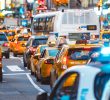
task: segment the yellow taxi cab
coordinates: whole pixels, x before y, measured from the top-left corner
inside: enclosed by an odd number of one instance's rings
[[[88,60],[90,59],[90,55],[94,52],[99,51],[101,48],[102,44],[75,44],[71,45],[64,45],[63,48],[62,47],[60,54],[59,52],[55,59],[54,63],[52,67],[52,69],[50,73],[51,74],[50,77],[51,75],[50,80],[50,86],[53,86],[53,84],[58,77],[67,69],[72,66],[76,65],[80,65],[87,64]]]
[[[42,51],[38,64],[37,62],[36,71],[36,78],[39,82],[40,79],[41,83],[50,82],[49,79],[50,81],[50,73],[52,66],[53,61],[54,63],[54,59],[59,51],[58,48],[52,47],[48,47],[47,49],[46,47],[44,51],[43,49],[43,53]]]
[[[2,76],[3,78],[2,73],[2,51],[0,46],[0,83],[2,80]]]
[[[14,37],[16,35],[14,30],[8,30],[5,32],[7,37],[10,42]]]
[[[14,42],[19,35],[16,34],[12,40],[10,42],[9,40],[10,47],[10,51],[13,51],[14,46]]]
[[[12,47],[13,54],[15,57],[20,54],[23,54],[26,48],[26,44],[30,36],[31,35],[16,35],[16,36],[13,41],[13,43],[10,43],[14,45],[11,45]]]
[[[46,44],[44,45],[39,45],[36,50],[34,54],[32,55],[31,56],[30,60],[31,64],[30,68],[31,70],[31,74],[34,75],[35,75],[36,70],[36,66],[38,62],[42,51],[47,47],[48,47]]]

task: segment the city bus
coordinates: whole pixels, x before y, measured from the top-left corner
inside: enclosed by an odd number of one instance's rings
[[[92,39],[95,38],[99,38],[100,29],[99,18],[97,14],[95,13],[93,9],[74,9],[70,10],[66,10],[50,12],[46,12],[38,14],[34,16],[33,15],[32,26],[32,33],[35,34],[39,35],[40,34],[49,35],[51,32],[57,34],[57,36],[66,36],[66,39],[67,37],[69,41],[79,40],[84,39],[88,40],[92,38]]]

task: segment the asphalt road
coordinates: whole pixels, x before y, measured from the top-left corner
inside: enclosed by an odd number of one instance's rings
[[[37,83],[35,77],[33,77],[30,73],[30,71],[23,67],[23,60],[22,56],[17,57],[13,57],[11,53],[10,59],[7,59],[3,58],[3,81],[4,82],[0,83],[0,100],[36,100],[36,98],[37,94],[41,91],[45,91],[50,92],[50,88],[49,85],[41,85],[38,81]]]

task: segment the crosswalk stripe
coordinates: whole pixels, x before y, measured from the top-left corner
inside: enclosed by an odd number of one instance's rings
[[[19,67],[16,65],[9,65],[11,66],[6,66],[9,70],[14,72],[18,72],[25,71],[23,70]]]

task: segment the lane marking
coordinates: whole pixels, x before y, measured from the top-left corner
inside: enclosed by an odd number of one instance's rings
[[[9,74],[4,74],[2,75],[9,76],[18,75],[22,75],[31,74],[29,73],[13,73]]]
[[[16,65],[9,65],[11,66],[6,66],[8,69],[14,72],[18,72],[25,71],[23,70],[19,67]]]
[[[42,90],[38,85],[36,85],[32,79],[29,74],[26,74],[27,77],[31,83],[34,87],[36,89],[40,91],[40,92],[44,92],[43,88]]]

